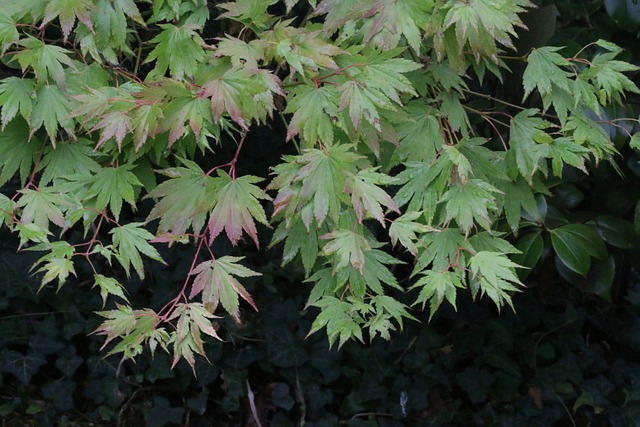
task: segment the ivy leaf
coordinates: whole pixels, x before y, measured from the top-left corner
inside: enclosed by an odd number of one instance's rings
[[[325,296],[313,304],[321,310],[318,316],[314,321],[310,330],[307,336],[312,334],[325,327],[331,347],[338,339],[338,348],[340,349],[345,342],[352,338],[356,338],[363,343],[362,330],[362,325],[364,320],[354,307],[353,305],[346,301],[342,301],[332,296]]]
[[[15,56],[22,68],[23,73],[27,71],[28,67],[32,68],[38,81],[45,84],[48,83],[48,78],[52,78],[63,91],[66,86],[65,73],[64,65],[72,69],[76,68],[74,62],[68,55],[69,51],[58,46],[47,44],[31,36],[27,37],[18,43],[26,49],[20,51]]]
[[[101,296],[103,303],[103,308],[106,303],[107,297],[110,295],[118,296],[127,302],[129,301],[123,291],[124,289],[122,285],[114,278],[105,276],[101,274],[94,274],[94,283],[93,287],[99,287]]]
[[[495,196],[491,193],[499,193],[500,191],[493,186],[486,182],[478,179],[471,179],[465,183],[452,186],[442,197],[441,203],[445,203],[445,221],[449,221],[455,219],[458,225],[465,233],[469,232],[475,223],[488,230],[491,226],[491,220],[488,211],[496,209],[496,203]]]
[[[26,78],[9,77],[3,79],[0,83],[0,105],[2,108],[1,118],[2,128],[3,130],[9,122],[15,118],[18,112],[26,120],[29,122],[33,108],[33,101],[35,85],[34,80]]]
[[[514,269],[522,267],[511,261],[505,254],[496,252],[486,251],[481,251],[472,256],[469,262],[469,267],[472,274],[471,290],[474,297],[479,293],[488,295],[500,309],[506,303],[513,308],[511,297],[508,292],[521,291],[515,286],[524,286],[520,281]]]
[[[399,214],[401,214],[397,206],[391,197],[382,189],[377,185],[389,185],[397,182],[398,180],[385,174],[375,172],[375,168],[361,170],[355,175],[346,180],[345,185],[345,192],[351,195],[351,202],[354,208],[359,224],[364,220],[365,211],[378,220],[383,227],[385,227],[384,219],[384,213],[381,206],[385,206]]]
[[[208,201],[214,198],[217,188],[213,179],[207,176],[195,162],[180,160],[188,167],[182,167],[167,169],[160,172],[172,178],[160,184],[150,192],[149,197],[160,199],[153,208],[146,220],[147,222],[159,218],[158,234],[169,232],[178,235],[184,234],[190,227],[195,234],[199,234],[205,222],[206,212],[201,208],[208,205]]]
[[[218,173],[220,182],[208,224],[208,229],[211,240],[215,239],[220,233],[224,229],[228,238],[235,247],[242,235],[243,230],[252,238],[256,246],[259,247],[259,243],[254,219],[260,223],[268,226],[268,220],[259,200],[270,200],[270,197],[254,184],[262,181],[264,179],[249,175],[234,179],[220,169]]]
[[[323,253],[327,255],[336,254],[337,262],[335,266],[335,271],[351,265],[362,274],[365,262],[365,257],[364,252],[370,250],[371,248],[365,238],[361,235],[351,230],[338,230],[318,237],[323,240],[331,240],[323,247]]]
[[[409,289],[420,289],[420,292],[414,304],[422,304],[423,309],[428,301],[430,305],[430,313],[429,320],[431,320],[445,299],[456,309],[456,302],[457,288],[464,288],[461,272],[458,268],[451,271],[441,271],[429,270]]]
[[[89,0],[49,0],[47,5],[44,18],[40,26],[40,29],[44,28],[52,20],[59,17],[63,35],[64,42],[66,42],[71,31],[75,24],[76,18],[93,31],[93,23],[90,12],[93,6],[93,2]]]
[[[156,45],[147,58],[145,62],[150,62],[156,59],[156,65],[147,78],[154,79],[164,76],[168,68],[171,76],[176,79],[181,80],[188,76],[193,76],[200,62],[202,62],[205,56],[203,48],[204,42],[200,36],[196,31],[198,27],[187,24],[181,26],[177,26],[170,24],[161,24],[162,31],[155,37],[150,42]]]
[[[202,301],[207,310],[212,313],[215,311],[220,302],[224,309],[237,320],[239,317],[239,297],[245,300],[257,311],[257,307],[250,295],[235,277],[253,277],[262,275],[239,264],[244,257],[223,256],[214,260],[202,262],[195,267],[189,274],[196,276],[194,280],[190,295],[190,299],[202,293]]]
[[[22,119],[11,121],[0,133],[0,164],[2,171],[0,174],[0,186],[3,185],[13,177],[18,171],[20,177],[21,185],[25,185],[33,166],[34,160],[42,148],[42,142],[36,137],[29,138],[28,126]]]
[[[104,210],[108,204],[113,215],[117,221],[121,211],[123,201],[127,201],[135,211],[136,206],[134,186],[142,186],[142,184],[138,179],[131,171],[134,165],[123,165],[123,166],[103,168],[93,176],[89,194],[95,197],[95,208],[100,211]]]
[[[396,245],[398,241],[414,256],[418,256],[418,248],[414,242],[418,239],[416,233],[422,234],[434,230],[433,228],[415,221],[424,214],[420,211],[409,211],[393,221],[389,229],[389,235],[391,239],[392,245]]]
[[[566,225],[549,230],[553,247],[560,259],[569,269],[581,275],[586,277],[590,267],[590,258],[595,257],[599,259],[605,259],[607,252],[602,239],[594,228],[583,224],[568,224]]]
[[[165,264],[163,259],[155,248],[148,242],[154,239],[154,235],[142,227],[144,223],[133,222],[113,229],[109,232],[112,236],[113,246],[116,258],[125,270],[128,278],[130,275],[130,268],[132,265],[142,280],[145,276],[141,254]]]

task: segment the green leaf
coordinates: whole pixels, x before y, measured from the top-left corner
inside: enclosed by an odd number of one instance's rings
[[[230,57],[231,61],[233,67],[238,68],[245,67],[250,70],[258,70],[258,62],[264,60],[264,55],[265,43],[258,39],[247,42],[231,36],[227,35],[220,39],[216,51],[216,56],[225,56]]]
[[[177,318],[176,335],[174,343],[174,359],[172,365],[173,368],[182,357],[188,362],[192,369],[195,369],[195,361],[193,351],[205,357],[206,356],[201,336],[201,332],[219,340],[220,339],[210,319],[219,318],[208,312],[202,304],[196,303],[191,303],[187,304],[178,304],[172,314],[167,320],[170,321]]]
[[[4,10],[0,11],[0,54],[4,55],[9,47],[20,39],[20,35],[16,27],[16,23],[12,17],[11,14]]]
[[[486,294],[496,305],[500,309],[506,303],[513,308],[511,297],[509,292],[519,291],[518,285],[523,286],[516,273],[515,268],[522,267],[513,262],[504,254],[496,252],[486,251],[481,251],[472,256],[469,262],[469,267],[472,274],[472,279],[471,287],[473,295],[482,294]]]
[[[299,252],[306,272],[308,275],[315,265],[319,249],[317,230],[313,227],[307,229],[302,221],[299,219],[291,222],[294,224],[287,228],[286,222],[282,222],[274,233],[273,240],[271,246],[278,242],[285,240],[282,261],[283,266],[294,259]]]
[[[194,75],[199,64],[205,57],[205,53],[201,46],[205,43],[196,31],[198,27],[187,24],[181,26],[177,26],[170,24],[161,24],[162,31],[155,37],[150,42],[156,45],[147,58],[145,62],[150,62],[156,60],[156,65],[147,78],[152,79],[163,78],[168,68],[172,77],[181,80],[186,77]]]
[[[589,270],[591,257],[602,259],[606,256],[606,249],[602,240],[594,228],[583,224],[569,224],[550,230],[551,240],[554,249],[562,262],[571,270],[585,277]]]
[[[497,187],[504,195],[503,203],[505,216],[508,223],[514,233],[518,232],[522,215],[525,212],[537,221],[541,219],[539,215],[538,209],[533,190],[521,176],[515,182],[503,181],[497,184]]]
[[[89,190],[89,194],[95,197],[95,209],[102,211],[109,205],[111,211],[115,219],[118,220],[121,210],[123,201],[128,202],[135,211],[136,206],[135,193],[134,186],[142,186],[137,177],[130,171],[134,165],[123,165],[123,166],[104,168],[91,177],[91,186]]]
[[[47,184],[59,177],[66,175],[71,175],[76,174],[87,175],[98,172],[101,168],[99,164],[92,158],[96,156],[93,151],[89,146],[93,142],[83,139],[73,142],[59,142],[55,147],[51,146],[47,146],[42,160],[39,165],[39,169],[42,173],[40,180],[40,185]]]
[[[103,302],[103,308],[106,303],[107,297],[111,295],[117,296],[128,302],[127,296],[123,293],[124,289],[122,285],[116,279],[111,277],[107,277],[101,274],[94,274],[94,283],[93,287],[99,286],[100,290],[100,294]]]
[[[299,134],[305,142],[303,146],[308,148],[314,146],[319,141],[327,145],[332,145],[334,137],[334,121],[338,121],[338,103],[339,91],[334,86],[328,85],[317,87],[307,84],[292,89],[285,113],[294,113],[288,127],[286,140],[289,140]]]
[[[27,124],[23,120],[19,119],[11,122],[4,129],[0,131],[0,165],[2,168],[0,175],[0,186],[3,185],[19,172],[21,185],[25,185],[34,164],[34,160],[42,149],[42,142],[36,137],[29,138],[29,132]]]
[[[93,6],[93,2],[89,0],[49,0],[45,11],[45,15],[41,25],[41,28],[56,18],[59,18],[62,30],[64,42],[66,42],[70,33],[76,23],[76,18],[90,29],[93,30],[93,24],[90,12]]]
[[[182,160],[186,167],[181,167],[166,169],[160,172],[170,177],[170,179],[160,184],[148,195],[152,198],[160,198],[147,217],[146,222],[159,218],[158,235],[169,232],[176,235],[185,234],[190,227],[195,234],[199,234],[205,222],[207,212],[202,210],[203,206],[210,206],[210,202],[215,196],[217,189],[215,181],[204,173],[196,163],[190,161]]]
[[[532,269],[536,266],[542,255],[544,250],[544,241],[540,232],[533,232],[521,236],[515,244],[514,246],[522,252],[519,254],[514,254],[512,258],[514,262],[526,268],[522,270],[518,270],[519,276],[523,280],[530,274]]]
[[[550,95],[552,91],[552,84],[570,93],[571,86],[568,78],[571,74],[561,67],[567,67],[571,65],[569,61],[557,53],[562,47],[547,47],[536,48],[530,53],[527,59],[528,63],[523,76],[524,96],[524,100],[536,88],[543,97]]]
[[[245,24],[254,30],[264,30],[269,27],[271,15],[267,14],[267,8],[277,2],[277,0],[235,0],[237,1],[219,4],[216,6],[226,11],[220,16],[232,18]]]
[[[362,325],[364,321],[353,305],[348,302],[340,300],[331,296],[326,296],[317,301],[313,305],[320,308],[320,313],[313,323],[307,337],[321,329],[326,327],[329,340],[331,346],[338,340],[338,348],[341,348],[344,343],[350,339],[355,338],[363,342],[362,329]]]
[[[636,232],[632,223],[616,216],[597,216],[590,224],[594,225],[599,234],[605,242],[612,246],[627,250],[636,248],[638,243]]]
[[[15,56],[25,73],[30,66],[32,68],[38,81],[44,84],[48,83],[50,78],[54,80],[60,88],[64,90],[66,86],[65,73],[64,65],[75,70],[75,64],[68,55],[69,51],[58,46],[47,44],[33,37],[29,36],[18,43],[26,49],[18,52]]]
[[[414,304],[422,304],[423,309],[428,301],[430,305],[430,314],[429,319],[431,320],[446,297],[446,300],[456,309],[456,302],[457,288],[464,288],[463,282],[461,276],[462,272],[455,268],[453,271],[442,271],[428,270],[410,289],[420,288],[420,292]]]
[[[389,229],[389,234],[392,244],[395,245],[399,241],[408,251],[416,257],[418,253],[418,248],[414,242],[419,239],[417,238],[416,233],[420,234],[435,230],[431,227],[427,226],[416,221],[416,220],[422,216],[422,211],[409,211],[393,221]]]
[[[377,185],[387,185],[396,183],[398,180],[385,174],[375,172],[375,168],[361,170],[354,176],[346,180],[345,185],[345,192],[351,195],[351,201],[359,223],[362,223],[366,212],[378,220],[383,227],[385,227],[384,219],[384,213],[381,206],[384,206],[400,214],[398,207],[390,196],[382,189]]]
[[[542,153],[535,148],[540,143],[545,144],[549,144],[554,141],[545,131],[551,126],[550,122],[534,116],[539,111],[536,109],[529,109],[520,112],[511,120],[510,129],[509,149],[507,153],[506,159],[508,163],[508,169],[512,178],[516,178],[518,171],[529,183],[538,169],[543,158]]]
[[[113,246],[116,258],[125,270],[129,278],[130,274],[130,268],[132,265],[142,280],[145,276],[143,262],[140,254],[142,254],[154,260],[165,263],[158,251],[148,242],[154,238],[153,234],[141,227],[145,224],[143,223],[132,222],[115,228],[109,232],[112,236]]]
[[[30,124],[32,134],[43,125],[49,137],[54,144],[58,139],[57,130],[61,127],[72,136],[74,135],[73,122],[69,118],[69,113],[71,109],[71,105],[68,100],[56,86],[43,86],[37,90],[36,97],[33,107]]]
[[[338,230],[318,237],[323,240],[331,240],[323,247],[323,253],[327,255],[335,254],[337,261],[335,265],[335,270],[339,270],[350,265],[357,269],[362,275],[365,262],[365,257],[364,252],[371,249],[365,238],[361,235],[351,230]]]
[[[27,189],[19,190],[22,195],[16,204],[16,208],[22,208],[20,219],[23,224],[34,224],[45,229],[49,229],[49,222],[53,222],[56,225],[62,228],[66,228],[66,223],[65,218],[60,208],[64,204],[68,203],[63,196],[53,191],[53,189],[46,187],[42,187],[37,190]]]
[[[250,295],[234,276],[241,277],[253,277],[262,275],[239,264],[244,257],[238,257],[224,256],[214,260],[202,262],[195,267],[189,274],[196,276],[193,283],[189,298],[202,294],[202,301],[206,309],[213,314],[220,302],[223,308],[234,318],[239,319],[239,297],[245,300],[257,311],[257,307]]]
[[[446,212],[445,221],[450,221],[454,219],[458,225],[465,233],[469,232],[475,223],[488,230],[491,226],[492,222],[488,211],[496,209],[496,200],[492,193],[497,193],[501,192],[488,183],[477,179],[472,179],[463,184],[459,184],[451,187],[442,197],[441,202],[446,204],[445,207]]]
[[[268,220],[259,199],[270,200],[270,197],[254,184],[262,181],[264,179],[249,175],[234,179],[220,169],[218,172],[220,183],[210,215],[209,221],[207,226],[211,240],[215,239],[224,229],[228,238],[234,246],[239,242],[243,230],[251,237],[257,248],[259,243],[254,219],[260,223],[268,226]]]
[[[9,122],[15,118],[18,112],[25,120],[29,121],[32,113],[35,84],[32,79],[13,77],[8,77],[0,80],[0,105],[2,108],[1,118],[2,130],[6,127]]]

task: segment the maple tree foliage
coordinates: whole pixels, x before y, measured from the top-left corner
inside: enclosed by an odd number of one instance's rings
[[[512,295],[523,290],[522,274],[538,260],[522,257],[522,246],[514,245],[520,229],[537,224],[540,203],[569,166],[585,172],[597,162],[614,162],[618,151],[602,127],[604,108],[640,91],[627,74],[639,68],[621,59],[619,46],[600,40],[570,55],[561,47],[540,47],[517,55],[512,52],[519,31],[527,31],[520,16],[535,5],[527,0],[307,0],[238,0],[214,5],[204,1],[60,0],[48,2],[0,2],[0,41],[3,65],[10,71],[0,79],[0,185],[12,182],[18,187],[0,194],[0,224],[17,234],[21,249],[42,253],[32,271],[42,275],[42,285],[62,285],[76,274],[76,263],[88,263],[94,274],[93,282],[105,305],[117,303],[115,308],[98,313],[106,319],[95,332],[114,344],[109,351],[131,359],[146,348],[168,350],[194,367],[195,354],[204,355],[203,335],[220,340],[217,319],[227,314],[238,320],[241,306],[259,310],[242,281],[260,274],[244,257],[213,251],[214,242],[222,240],[258,251],[269,245],[282,253],[282,264],[301,261],[310,291],[307,306],[320,309],[309,333],[325,329],[331,344],[382,337],[387,339],[422,307],[433,315],[444,302],[455,307],[458,291],[494,301],[497,308],[512,307]],[[133,308],[126,298],[126,277],[144,278],[150,262],[169,263],[158,250],[164,245],[191,245],[196,250],[182,289],[163,307]],[[284,155],[269,176],[239,175],[237,168],[259,127],[283,121],[287,128],[281,138],[295,147],[295,154]],[[563,263],[576,274],[587,275],[590,259],[603,257],[604,248],[591,225],[559,225],[549,236]],[[509,60],[524,64],[521,104],[504,101],[481,85],[490,76],[500,82],[509,71]],[[393,296],[406,291],[414,300],[408,306]],[[570,252],[577,242],[587,248],[586,257]],[[83,242],[68,241],[72,232],[80,230]],[[405,279],[396,276],[403,268],[414,269]],[[230,145],[235,153],[230,159],[221,154]]]

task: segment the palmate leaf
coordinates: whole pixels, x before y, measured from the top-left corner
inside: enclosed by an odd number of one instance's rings
[[[282,265],[286,264],[294,259],[299,252],[307,275],[310,273],[316,262],[319,250],[318,233],[315,227],[306,228],[304,224],[300,218],[294,218],[289,226],[286,221],[281,223],[274,233],[273,239],[270,246],[274,246],[277,242],[285,241],[282,259]]]
[[[59,18],[62,30],[64,41],[66,42],[68,37],[76,22],[76,18],[90,29],[93,30],[93,21],[90,13],[93,6],[93,2],[89,0],[52,0],[47,2],[47,6],[45,10],[45,15],[40,27],[42,28],[55,18]]]
[[[471,179],[465,183],[452,186],[442,197],[441,202],[445,204],[445,223],[454,219],[463,232],[468,233],[475,223],[486,229],[490,228],[492,222],[489,213],[497,208],[494,193],[499,193],[500,191],[488,183],[477,179]]]
[[[101,274],[94,274],[94,283],[93,287],[99,287],[101,296],[103,303],[103,309],[109,295],[117,296],[128,302],[126,295],[124,293],[124,289],[122,285],[116,279],[112,277],[108,277]]]
[[[267,13],[267,8],[277,2],[277,0],[235,0],[237,1],[219,4],[216,6],[227,11],[220,16],[232,18],[245,24],[254,30],[264,30],[270,26],[269,18],[272,16]]]
[[[169,101],[163,109],[164,119],[159,125],[158,133],[169,130],[169,137],[168,144],[170,148],[175,142],[184,137],[189,128],[192,131],[196,139],[199,139],[202,130],[212,123],[211,105],[209,100],[199,97],[185,87],[179,87],[179,94]]]
[[[35,273],[45,273],[42,278],[40,289],[57,278],[58,282],[58,289],[65,283],[70,274],[76,275],[73,262],[70,260],[74,253],[74,247],[66,241],[59,241],[51,243],[42,243],[28,249],[35,251],[51,251],[42,257],[32,266],[31,270],[35,269],[38,265],[42,265]]]
[[[9,123],[0,133],[0,165],[1,169],[0,178],[0,186],[3,185],[13,177],[18,172],[20,177],[21,185],[25,185],[33,166],[34,160],[43,147],[42,143],[36,136],[29,138],[29,132],[28,125],[21,119],[16,119]]]
[[[118,219],[121,211],[123,200],[131,205],[132,209],[136,209],[135,191],[134,186],[142,186],[142,184],[138,179],[131,171],[134,167],[134,165],[129,164],[116,167],[103,168],[91,177],[92,182],[88,193],[95,198],[95,209],[102,211],[108,205],[116,220]]]
[[[233,245],[238,243],[244,230],[251,237],[257,248],[259,243],[254,219],[260,223],[268,226],[268,220],[259,200],[267,200],[271,199],[264,191],[255,185],[264,179],[249,175],[234,179],[221,170],[218,170],[218,180],[217,185],[218,189],[207,226],[211,240],[215,239],[223,230]]]
[[[135,269],[141,279],[145,278],[144,268],[141,253],[147,257],[160,262],[165,263],[159,253],[149,242],[154,239],[154,235],[142,227],[145,223],[139,223],[133,222],[115,228],[108,232],[112,235],[113,247],[116,259],[122,265],[129,278],[131,266]]]
[[[96,173],[101,169],[100,165],[92,158],[95,154],[90,146],[94,142],[84,139],[79,139],[78,141],[70,142],[59,142],[55,147],[49,146],[45,147],[44,155],[37,168],[42,172],[39,185],[48,184],[56,178],[66,175]]]
[[[172,367],[176,365],[181,358],[185,359],[192,369],[195,369],[195,363],[194,352],[206,358],[206,354],[203,345],[201,333],[204,333],[216,339],[221,340],[216,331],[211,320],[218,318],[206,310],[202,304],[196,303],[190,303],[188,304],[178,304],[172,314],[168,319],[169,321],[178,319],[176,326],[175,337],[173,342],[174,356]]]
[[[190,295],[190,299],[202,293],[202,302],[208,311],[213,313],[221,302],[223,309],[232,316],[237,319],[239,314],[239,297],[245,300],[257,311],[257,307],[250,295],[235,277],[253,277],[262,275],[239,264],[244,257],[223,256],[214,260],[202,262],[195,267],[189,274],[195,276]]]
[[[181,80],[188,76],[193,76],[200,62],[202,62],[205,56],[203,48],[204,42],[200,36],[196,31],[198,27],[187,24],[181,26],[177,26],[170,24],[161,24],[162,31],[155,37],[150,42],[156,45],[147,58],[145,62],[150,62],[156,60],[156,65],[147,78],[152,79],[163,77],[168,69],[171,76],[176,79]]]
[[[43,125],[49,137],[54,144],[58,137],[57,132],[59,128],[63,128],[69,135],[74,136],[74,122],[68,117],[71,110],[71,103],[56,85],[44,85],[37,90],[30,121],[31,135]]]
[[[520,292],[519,286],[524,286],[520,281],[515,270],[522,267],[509,259],[505,254],[491,251],[480,251],[470,258],[469,267],[472,275],[470,283],[471,292],[474,297],[485,294],[494,302],[499,310],[506,303],[513,308],[511,297],[509,292]]]
[[[495,185],[505,196],[500,198],[503,202],[503,207],[506,219],[513,232],[517,234],[519,227],[522,214],[523,211],[532,216],[535,220],[539,220],[539,215],[537,203],[534,196],[534,191],[522,177],[520,177],[514,181],[501,181]]]
[[[380,47],[388,47],[388,38],[384,37],[377,39],[375,36],[380,32],[388,32],[399,37],[401,35],[405,37],[410,47],[419,53],[422,36],[420,30],[427,21],[433,9],[434,4],[432,1],[412,0],[375,0],[365,15],[367,17],[373,17],[371,24],[367,26],[368,30],[364,40],[367,44],[371,39]]]
[[[181,167],[166,169],[160,172],[170,177],[170,179],[160,184],[148,195],[152,198],[160,198],[145,221],[151,221],[159,218],[158,235],[169,232],[176,235],[184,234],[191,228],[196,235],[200,232],[205,223],[207,211],[202,208],[210,206],[210,200],[214,200],[217,189],[214,179],[205,175],[204,171],[194,162],[183,159],[179,160],[187,167]]]
[[[550,127],[551,123],[538,117],[533,116],[538,113],[538,109],[529,109],[520,112],[511,120],[510,129],[509,149],[506,156],[507,164],[507,168],[511,177],[514,178],[520,173],[529,183],[532,180],[533,176],[538,169],[543,158],[541,151],[536,146],[540,144],[548,144],[553,142],[552,137],[545,132]]]
[[[313,147],[319,141],[327,145],[332,145],[334,137],[334,121],[338,121],[338,110],[339,90],[331,85],[317,87],[308,84],[295,87],[291,90],[290,97],[285,113],[294,113],[288,127],[286,140],[290,140],[299,134],[303,141],[302,146],[306,148]]]
[[[35,83],[32,79],[13,77],[3,78],[0,84],[0,106],[2,107],[1,120],[3,130],[9,122],[15,118],[18,113],[29,122],[33,108],[33,102]]]
[[[75,65],[73,61],[68,55],[69,51],[53,44],[47,44],[31,36],[29,36],[18,43],[26,49],[18,52],[15,56],[25,73],[30,66],[32,68],[37,80],[41,83],[46,84],[51,77],[61,89],[66,88],[65,70],[64,65],[70,68],[74,69]]]
[[[259,39],[247,42],[231,36],[227,35],[220,39],[215,54],[216,57],[225,56],[230,57],[232,66],[236,68],[240,68],[244,67],[250,70],[258,70],[258,62],[264,60],[264,56],[265,42]]]
[[[17,30],[15,22],[10,13],[6,11],[2,10],[0,13],[0,54],[4,55],[7,50],[12,44],[16,42],[20,39],[20,35]]]
[[[362,235],[352,230],[338,230],[318,237],[323,240],[331,240],[323,247],[323,253],[327,255],[336,254],[336,259],[335,270],[339,270],[350,265],[357,269],[362,275],[365,262],[365,257],[364,252],[371,249],[370,245]]]
[[[351,195],[351,202],[355,211],[359,223],[362,223],[365,216],[365,212],[369,214],[379,221],[382,226],[385,227],[384,214],[382,205],[400,214],[398,207],[390,196],[381,188],[377,185],[387,185],[397,183],[397,179],[386,174],[375,172],[376,168],[371,168],[360,171],[354,176],[347,179],[345,183],[345,192]]]
[[[403,246],[414,256],[418,256],[418,249],[415,243],[418,238],[415,233],[421,234],[430,231],[434,231],[433,227],[428,226],[416,221],[424,214],[420,211],[409,211],[393,221],[389,229],[389,234],[392,244],[395,245],[399,242]]]
[[[562,48],[558,47],[544,47],[533,50],[530,54],[527,59],[528,64],[523,75],[524,99],[536,88],[544,98],[552,93],[552,84],[568,92],[572,91],[569,77],[571,73],[561,67],[566,67],[572,65],[569,61],[557,53]]]
[[[430,314],[429,319],[431,320],[438,309],[445,299],[456,309],[456,302],[457,288],[464,288],[463,279],[464,272],[459,269],[442,271],[428,270],[424,274],[410,289],[420,289],[420,292],[414,304],[422,304],[423,310],[426,303],[429,302],[430,310]]]
[[[19,190],[22,195],[16,204],[16,208],[22,208],[20,219],[22,224],[34,224],[46,230],[51,222],[62,228],[66,227],[65,217],[60,208],[63,205],[67,203],[64,197],[60,194],[53,191],[53,189],[46,187],[42,187],[37,190],[29,189]]]
[[[351,301],[342,301],[332,296],[325,296],[313,304],[321,310],[319,315],[314,321],[310,330],[307,336],[312,334],[323,328],[326,328],[331,347],[338,339],[338,349],[349,339],[356,338],[363,343],[362,326],[365,323],[363,318]]]

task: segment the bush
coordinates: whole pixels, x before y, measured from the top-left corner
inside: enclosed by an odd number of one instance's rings
[[[557,1],[564,29],[555,35],[566,47],[544,46],[555,30],[556,5],[536,8],[529,0],[342,1],[246,0],[213,5],[200,1],[34,1],[4,5],[0,13],[3,73],[0,83],[0,223],[16,236],[18,249],[38,256],[33,265],[43,287],[91,284],[102,303],[102,323],[94,327],[109,352],[125,359],[142,359],[144,348],[171,352],[173,368],[182,358],[197,372],[197,354],[207,357],[206,340],[231,340],[239,328],[255,320],[248,310],[277,311],[278,299],[297,302],[289,309],[303,312],[306,323],[288,335],[264,331],[272,363],[303,365],[300,339],[322,330],[339,350],[351,340],[366,342],[403,336],[398,330],[453,316],[451,310],[470,298],[517,311],[518,294],[536,285],[544,296],[559,278],[604,304],[634,297],[621,280],[628,273],[640,223],[637,192],[625,190],[637,177],[637,110],[623,101],[640,92],[631,78],[638,68],[614,41],[617,9],[595,2],[580,7]],[[598,30],[565,38],[586,19],[591,19]],[[471,390],[470,381],[479,381],[477,372],[460,373],[460,387]],[[8,367],[27,363],[18,351],[4,358]],[[20,377],[25,385],[46,359],[40,359]],[[541,17],[554,18],[530,32],[525,24]],[[292,398],[283,381],[275,394]],[[133,297],[141,293],[151,297],[137,306]],[[163,399],[152,406],[168,410],[173,406]],[[304,298],[299,294],[300,281],[310,284]],[[536,304],[523,295],[526,311]],[[286,282],[271,282],[275,270]],[[470,397],[474,405],[487,396]]]

